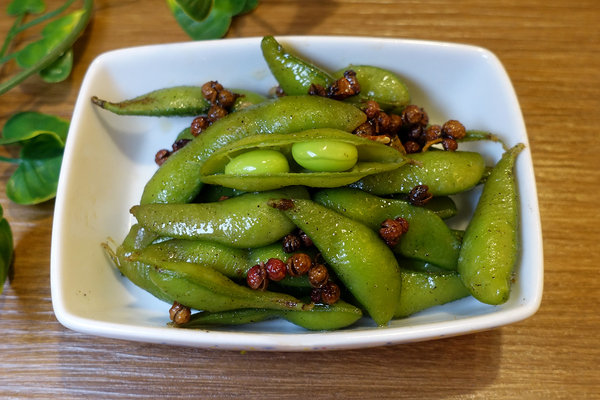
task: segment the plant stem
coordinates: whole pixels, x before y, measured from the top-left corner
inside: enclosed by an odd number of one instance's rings
[[[22,14],[17,16],[6,37],[2,47],[0,50],[0,58],[1,60],[8,49],[10,44],[12,40],[20,30],[19,29],[20,25],[24,18],[24,14]],[[0,64],[4,63],[2,61]]]
[[[0,95],[4,93],[19,84],[31,75],[38,72],[51,64],[61,55],[70,48],[87,25],[91,16],[93,5],[93,0],[83,0],[84,2],[83,8],[84,12],[81,18],[70,34],[50,52],[43,57],[34,65],[21,71],[7,81],[0,84]]]
[[[0,162],[6,162],[14,164],[19,164],[21,163],[21,159],[17,158],[12,158],[1,156],[0,157]]]

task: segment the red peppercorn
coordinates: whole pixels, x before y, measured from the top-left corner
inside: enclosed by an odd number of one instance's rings
[[[161,165],[167,160],[171,153],[171,152],[165,149],[162,149],[157,152],[155,156],[155,163],[160,166]]]
[[[183,305],[175,301],[169,311],[169,314],[171,321],[178,325],[181,324],[188,323],[191,317],[191,312],[190,308]]]
[[[248,285],[251,289],[258,290],[265,290],[268,285],[268,280],[267,271],[263,262],[254,266],[248,270],[246,279]]]
[[[266,262],[266,267],[268,278],[273,281],[281,281],[286,276],[287,268],[286,263],[279,259],[275,258],[271,258]]]

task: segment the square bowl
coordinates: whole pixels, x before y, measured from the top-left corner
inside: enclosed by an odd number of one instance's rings
[[[85,333],[121,339],[202,347],[244,350],[302,351],[359,348],[433,339],[490,329],[525,319],[536,312],[541,301],[543,282],[543,259],[541,229],[532,161],[525,126],[516,95],[509,78],[496,56],[487,50],[467,45],[411,40],[346,37],[281,37],[281,43],[325,69],[337,70],[351,64],[369,64],[392,70],[404,79],[411,93],[412,102],[427,110],[431,122],[441,123],[449,119],[458,119],[469,129],[485,130],[498,134],[510,147],[520,142],[526,145],[515,166],[520,196],[520,246],[510,300],[501,306],[485,305],[470,297],[426,310],[404,319],[393,320],[387,327],[377,327],[366,317],[347,329],[331,332],[309,332],[280,319],[243,326],[198,330],[173,329],[166,325],[169,306],[132,284],[117,272],[99,245],[109,240],[120,243],[132,225],[129,208],[138,203],[145,183],[155,171],[154,155],[158,149],[169,148],[176,135],[191,123],[191,118],[118,116],[93,106],[90,99],[93,95],[110,100],[128,99],[156,89],[179,85],[201,85],[208,80],[217,80],[226,87],[243,88],[265,94],[277,84],[262,57],[259,38],[231,39],[138,47],[113,51],[101,55],[92,62],[85,77],[75,106],[65,151],[56,200],[51,253],[51,282],[53,307],[58,320],[68,328]],[[453,228],[465,228],[480,192],[476,189],[455,199],[462,211],[449,222]],[[468,144],[469,148],[481,151],[490,166],[499,159],[503,149],[496,143],[476,142]]]

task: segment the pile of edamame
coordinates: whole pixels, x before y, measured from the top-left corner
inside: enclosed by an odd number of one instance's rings
[[[242,94],[224,117],[217,120],[196,137],[186,130],[179,135],[187,144],[170,155],[146,184],[139,204],[130,209],[137,221],[119,247],[104,246],[121,273],[135,284],[160,299],[195,313],[171,325],[186,328],[250,323],[278,317],[310,330],[333,330],[347,327],[366,316],[379,326],[386,326],[392,319],[403,318],[430,307],[450,302],[470,295],[484,303],[497,305],[508,301],[511,278],[517,255],[517,219],[518,199],[513,171],[515,160],[523,144],[507,149],[496,166],[486,166],[481,153],[465,151],[442,151],[434,146],[423,152],[408,154],[401,149],[351,133],[368,119],[362,109],[365,101],[375,101],[385,112],[398,113],[411,102],[407,87],[395,73],[373,66],[353,66],[361,91],[342,100],[306,94],[315,88],[331,88],[347,69],[330,73],[288,52],[270,35],[261,41],[262,54],[285,95],[271,99],[248,91],[231,89]],[[288,260],[281,239],[299,229],[313,242],[312,252],[329,268],[331,280],[339,286],[341,298],[331,304],[310,299],[312,288],[306,276],[288,276],[258,291],[246,286],[246,275],[251,268],[272,259]],[[122,115],[202,115],[212,107],[201,88],[187,86],[161,89],[117,104],[93,97],[93,104]],[[464,232],[450,229],[445,220],[458,212],[450,196],[471,190],[479,184],[484,187],[473,216]],[[394,244],[387,244],[378,233],[383,221],[403,218],[409,228]],[[405,196],[417,185],[425,185],[433,198],[424,205],[413,205]],[[467,139],[493,139],[492,135],[469,130]]]

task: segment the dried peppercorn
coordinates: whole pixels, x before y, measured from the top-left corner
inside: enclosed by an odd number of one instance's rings
[[[297,253],[290,257],[287,261],[287,271],[290,276],[300,276],[306,274],[312,266],[312,262],[311,257],[304,253]]]
[[[456,140],[464,138],[466,134],[466,130],[462,123],[456,120],[450,120],[443,124],[442,129],[443,136],[452,139]]]
[[[280,281],[285,278],[287,269],[286,263],[279,259],[275,258],[271,258],[265,263],[267,273],[269,280],[274,281]]]
[[[265,291],[268,285],[268,277],[267,270],[264,263],[259,263],[248,270],[246,278],[248,285],[251,289]]]
[[[170,153],[169,151],[165,149],[162,149],[158,151],[155,156],[155,163],[160,166],[161,165],[167,160],[170,155]]]
[[[397,245],[402,235],[408,232],[409,224],[407,220],[401,217],[393,219],[386,219],[381,223],[381,227],[379,231],[380,236],[388,246],[393,247]]]
[[[413,187],[408,194],[408,200],[412,205],[419,206],[423,206],[434,196],[429,191],[429,187],[426,185],[418,185]]]
[[[321,264],[316,264],[309,269],[308,274],[308,280],[312,287],[316,288],[320,288],[324,286],[329,279],[329,273],[325,265]]]
[[[445,151],[456,151],[458,147],[458,142],[457,144],[456,140],[448,138],[444,138],[441,143]]]
[[[320,289],[321,293],[321,301],[326,304],[330,305],[335,303],[339,300],[341,295],[341,291],[338,285],[333,282],[329,281]]]
[[[301,245],[301,240],[296,234],[292,233],[285,236],[282,241],[282,245],[284,252],[288,253],[292,253],[300,249]]]
[[[191,309],[175,301],[172,306],[169,310],[169,314],[171,321],[178,325],[187,323],[190,319],[191,315]]]
[[[337,80],[327,88],[327,97],[337,100],[342,100],[360,93],[360,85],[356,77],[356,73],[352,70],[348,70],[344,72],[343,77]]]
[[[191,124],[190,128],[190,132],[193,136],[197,136],[211,125],[211,123],[207,117],[205,116],[199,116],[194,119]]]
[[[312,240],[304,231],[300,230],[298,232],[298,237],[299,237],[301,242],[304,247],[309,248],[307,247],[312,247],[314,244]]]

